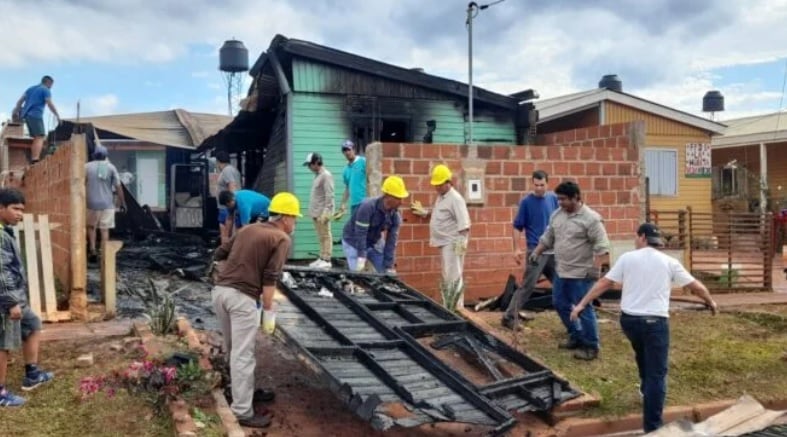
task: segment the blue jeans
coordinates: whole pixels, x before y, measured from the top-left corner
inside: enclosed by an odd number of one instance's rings
[[[357,269],[358,251],[351,245],[344,240],[342,240],[342,248],[350,270],[355,272]],[[385,269],[383,263],[383,253],[378,251],[372,247],[367,249],[367,262],[372,264],[377,272],[384,273]]]
[[[570,337],[573,341],[578,342],[583,348],[599,350],[598,330],[595,312],[592,305],[588,305],[581,313],[578,321],[572,323],[570,316],[573,306],[579,303],[591,288],[595,281],[594,279],[585,279],[563,278],[556,277],[553,282],[553,292],[552,297],[554,306],[562,322],[567,329]]]
[[[634,351],[639,372],[640,382],[640,388],[643,394],[643,428],[646,433],[656,430],[662,426],[662,415],[666,394],[666,379],[668,371],[669,339],[669,323],[667,318],[651,316],[633,316],[623,313],[620,319],[622,330],[630,342]]]

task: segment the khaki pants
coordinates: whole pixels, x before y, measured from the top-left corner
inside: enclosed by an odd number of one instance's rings
[[[255,387],[256,347],[256,338],[260,324],[260,312],[257,301],[251,297],[233,288],[217,285],[212,289],[212,302],[223,337],[225,348],[230,364],[231,389],[233,400],[231,409],[237,418],[244,419],[252,417],[254,413],[252,402]]]
[[[463,276],[464,255],[460,256],[455,253],[453,243],[440,247],[441,253],[442,275],[443,282],[447,283],[451,283],[455,281],[462,280]],[[464,292],[462,294],[457,302],[457,308],[462,308],[464,305]]]
[[[320,246],[320,259],[330,262],[332,257],[332,249],[333,245],[330,221],[326,223],[321,223],[318,218],[313,219],[315,230],[316,230]]]

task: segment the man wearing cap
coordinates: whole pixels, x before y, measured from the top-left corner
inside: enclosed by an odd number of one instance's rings
[[[256,415],[252,404],[259,400],[273,400],[273,392],[258,390],[255,394],[256,336],[260,326],[260,307],[265,311],[265,318],[271,321],[271,331],[275,326],[275,315],[273,303],[277,283],[291,247],[291,235],[295,228],[296,217],[301,217],[298,199],[290,193],[282,192],[274,196],[269,205],[269,221],[264,223],[253,223],[240,229],[233,238],[221,245],[214,254],[214,261],[226,261],[224,268],[219,271],[214,288],[211,293],[213,306],[224,341],[224,347],[230,367],[232,400],[231,409],[242,426],[260,428],[267,427],[271,422],[271,415]]]
[[[424,217],[430,214],[430,246],[439,248],[441,253],[442,277],[441,289],[453,291],[460,294],[450,300],[456,299],[456,310],[464,306],[463,295],[463,268],[465,255],[467,251],[469,233],[471,224],[469,214],[465,200],[459,192],[452,187],[452,171],[446,166],[440,163],[432,170],[430,183],[436,190],[438,194],[431,212],[417,209],[418,204],[411,207],[414,214]],[[447,296],[444,292],[444,301]]]
[[[395,251],[398,240],[398,234],[402,219],[398,210],[404,198],[409,196],[402,178],[398,176],[390,176],[383,181],[381,190],[384,195],[364,200],[353,213],[344,227],[343,232],[342,244],[344,253],[351,271],[364,271],[368,259],[378,273],[395,274]]]
[[[17,102],[14,112],[21,119],[25,120],[28,130],[29,135],[34,138],[31,147],[31,162],[34,164],[39,161],[46,133],[43,117],[44,113],[44,106],[48,106],[50,110],[55,116],[58,124],[60,123],[60,117],[51,97],[51,88],[54,82],[53,78],[47,75],[43,77],[40,83],[29,87]]]
[[[320,248],[319,258],[310,264],[310,267],[330,269],[332,266],[331,262],[333,242],[330,223],[334,210],[334,182],[332,174],[323,166],[323,159],[319,153],[309,153],[303,165],[308,167],[315,175],[312,185],[309,203],[309,213],[313,220],[314,226],[319,240]]]
[[[109,231],[115,227],[115,211],[114,194],[117,193],[122,212],[125,210],[125,201],[120,179],[117,169],[107,158],[107,149],[99,144],[95,149],[93,154],[94,160],[85,164],[85,177],[87,216],[87,226],[89,246],[89,254],[88,259],[92,262],[96,261],[97,255],[96,228],[100,231],[102,243],[109,241]]]
[[[350,213],[353,214],[364,200],[366,198],[367,190],[366,162],[365,158],[356,154],[354,142],[346,139],[342,145],[342,152],[347,160],[348,164],[343,171],[343,180],[345,188],[340,209],[341,212],[346,212],[348,201],[350,206]]]
[[[599,279],[589,292],[572,310],[570,318],[575,321],[592,300],[600,296],[615,283],[622,284],[620,324],[634,351],[640,378],[640,391],[643,397],[643,427],[646,434],[662,427],[662,414],[666,393],[666,379],[668,371],[669,336],[669,302],[672,283],[687,288],[704,300],[713,315],[717,314],[717,306],[706,287],[692,276],[677,260],[659,251],[663,244],[659,229],[654,224],[644,223],[637,230],[635,240],[635,250],[621,255],[604,277]]]

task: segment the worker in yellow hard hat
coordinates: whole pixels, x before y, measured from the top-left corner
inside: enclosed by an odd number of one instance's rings
[[[254,413],[253,401],[272,400],[273,392],[259,389],[255,394],[256,336],[260,326],[260,309],[264,310],[263,323],[266,332],[272,332],[275,326],[275,311],[273,305],[276,284],[280,277],[291,246],[291,235],[294,231],[296,218],[301,217],[299,201],[292,193],[282,192],[272,198],[268,209],[270,221],[262,223],[254,223],[243,227],[228,241],[222,244],[214,254],[214,260],[224,262],[224,266],[219,269],[215,285],[212,291],[212,303],[224,340],[225,355],[230,367],[232,398],[231,408],[242,426],[260,428],[268,426],[271,422],[271,416]]]
[[[378,273],[395,274],[395,251],[398,238],[398,234],[402,219],[398,209],[402,203],[409,195],[402,178],[398,176],[390,176],[383,181],[382,190],[383,195],[365,200],[351,216],[343,230],[342,247],[351,271],[364,271],[368,259]]]
[[[469,234],[471,224],[468,209],[465,201],[461,194],[453,188],[452,180],[453,176],[451,171],[446,165],[440,164],[434,167],[431,173],[431,184],[436,190],[438,195],[431,211],[425,209],[416,200],[410,205],[413,214],[423,217],[430,217],[430,246],[438,248],[441,252],[442,272],[442,281],[440,287],[444,305],[451,310],[461,308],[464,304],[464,294],[463,269],[465,255],[467,251]]]

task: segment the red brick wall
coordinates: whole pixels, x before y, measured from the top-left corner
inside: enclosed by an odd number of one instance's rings
[[[58,223],[59,227],[51,231],[52,249],[55,275],[67,290],[71,290],[73,286],[81,284],[72,284],[71,265],[71,218],[74,214],[71,204],[71,183],[74,178],[79,178],[84,182],[84,166],[77,167],[83,170],[77,174],[72,174],[71,163],[73,154],[71,143],[62,143],[54,154],[48,156],[40,162],[26,171],[21,188],[25,194],[26,202],[26,212],[37,214],[48,214],[50,223]],[[84,229],[75,237],[85,241],[85,233]]]
[[[478,146],[478,160],[484,169],[484,205],[469,205],[472,224],[468,252],[465,263],[466,300],[471,301],[500,294],[510,272],[521,272],[512,259],[511,225],[520,199],[531,190],[531,173],[538,168],[550,174],[549,187],[553,188],[563,180],[572,179],[579,184],[586,203],[602,215],[611,240],[629,240],[642,215],[639,144],[644,135],[641,122],[587,128],[550,134],[539,138],[538,145],[524,146]],[[429,171],[435,164],[444,163],[453,170],[456,188],[464,194],[464,166],[471,167],[473,161],[468,159],[468,146],[425,144],[404,144],[384,143],[379,171],[384,175],[397,174],[402,176],[411,195],[410,200],[419,200],[427,207],[433,203],[436,193],[429,183]],[[403,208],[404,221],[397,250],[397,271],[407,283],[435,298],[439,296],[440,262],[437,249],[429,247],[428,221],[412,215],[407,208]]]

